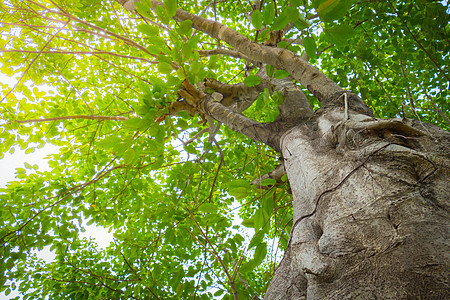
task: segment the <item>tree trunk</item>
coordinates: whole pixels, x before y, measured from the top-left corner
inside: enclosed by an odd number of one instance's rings
[[[440,128],[411,120],[377,120],[371,117],[372,112],[360,97],[343,89],[316,68],[291,51],[257,43],[224,25],[178,9],[174,18],[179,21],[191,20],[194,28],[233,47],[233,56],[250,60],[260,66],[261,84],[252,90],[242,85],[229,86],[208,79],[205,83],[224,96],[222,104],[185,81],[179,94],[193,109],[253,139],[264,143],[282,153],[293,195],[294,221],[286,253],[266,294],[267,299],[450,299],[448,284],[449,256],[449,199],[450,134]],[[269,124],[262,124],[240,115],[239,102],[247,108],[255,99],[254,92],[272,86],[284,95],[284,103],[279,108],[279,119]],[[291,74],[290,82],[268,79],[264,71],[266,63]],[[292,78],[306,88],[322,103],[321,111],[314,113],[300,88],[292,85]],[[116,0],[130,10],[134,10],[134,1]],[[152,0],[153,8],[163,4],[158,1]]]
[[[448,276],[450,251],[449,246],[449,155],[450,135],[440,128],[410,120],[376,120],[362,114],[347,114],[335,108],[324,112],[308,124],[298,126],[285,133],[280,141],[285,165],[293,193],[294,221],[287,250],[264,299],[449,299]]]

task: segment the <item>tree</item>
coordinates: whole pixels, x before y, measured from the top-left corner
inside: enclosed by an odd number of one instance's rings
[[[17,147],[30,152],[49,143],[59,146],[59,153],[49,157],[50,172],[43,172],[30,162],[17,171],[17,178],[0,191],[2,292],[17,289],[28,299],[163,299],[167,298],[298,299],[448,299],[449,177],[448,91],[450,79],[449,9],[445,1],[353,1],[349,0],[277,1],[126,1],[4,0],[1,5],[1,72],[17,80],[14,87],[2,82],[0,153],[14,152]],[[93,241],[78,237],[84,221],[113,230],[115,242],[105,249],[98,249]],[[33,252],[49,246],[57,255],[54,262],[38,260]]]

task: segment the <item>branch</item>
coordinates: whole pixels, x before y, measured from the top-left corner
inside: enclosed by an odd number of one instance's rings
[[[86,115],[76,115],[72,116],[66,116],[49,118],[41,119],[20,120],[16,120],[16,122],[20,124],[26,123],[45,122],[62,120],[81,119],[102,120],[108,120],[123,121],[128,120],[128,118],[123,116],[106,116]],[[10,123],[12,122],[11,120]]]
[[[260,92],[265,88],[261,87],[247,87],[244,83],[234,84],[226,84],[214,79],[206,78],[204,82],[205,87],[214,89],[214,91],[222,95],[222,99],[215,99],[220,101],[220,103],[236,112],[240,113],[244,111],[251,106],[258,96]],[[215,95],[213,92],[213,99]]]
[[[216,120],[225,124],[231,129],[237,132],[241,133],[254,140],[267,144],[275,149],[279,149],[279,143],[273,140],[273,136],[275,136],[267,124],[262,124],[256,121],[250,119],[234,111],[220,103],[214,100],[212,96],[202,92],[197,89],[186,80],[183,83],[183,89],[179,90],[178,93],[183,99],[202,114],[208,115]]]
[[[432,98],[428,93],[425,94],[427,97],[433,104],[437,113],[443,118],[446,123],[450,125],[450,119],[448,118],[443,110],[439,108],[435,102]]]
[[[218,22],[205,19],[189,13],[180,9],[178,9],[174,18],[180,21],[189,20],[193,21],[193,27],[214,38],[222,40],[226,42],[239,52],[260,62],[269,64],[278,69],[282,69],[287,71],[298,81],[304,86],[315,91],[321,95],[319,100],[324,104],[332,98],[334,98],[337,92],[344,93],[343,89],[313,66],[291,51],[284,49],[262,45],[254,42],[237,32],[229,28]],[[163,5],[162,3],[152,0],[153,6]]]
[[[286,173],[285,169],[284,164],[280,164],[273,170],[268,173],[263,175],[258,178],[254,179],[251,183],[251,185],[255,185],[259,189],[268,189],[272,187],[270,186],[262,186],[261,183],[264,180],[269,178],[274,179],[278,182],[275,184],[279,184],[283,183],[282,178]]]
[[[267,75],[266,68],[262,66],[257,74],[262,79],[261,83],[270,90],[277,91],[283,94],[284,98],[284,102],[279,107],[279,120],[290,121],[294,121],[311,117],[315,113],[302,90],[298,85],[294,83],[291,77],[280,79],[271,78]]]
[[[205,79],[205,86],[213,89],[224,96],[220,103],[230,108],[239,113],[251,106],[261,92],[267,87],[270,92],[277,91],[283,94],[285,100],[279,107],[280,114],[278,120],[283,121],[293,121],[310,117],[315,113],[306,97],[300,87],[294,83],[290,77],[280,79],[270,78],[267,74],[264,64],[260,69],[257,74],[261,79],[261,83],[257,86],[253,87],[247,87],[242,83],[233,85],[225,84],[213,79]]]
[[[247,60],[252,62],[253,60],[245,55],[241,53],[238,51],[226,49],[215,49],[213,50],[199,50],[198,53],[202,56],[222,55],[224,55],[236,58],[243,59]]]
[[[48,51],[26,50],[15,50],[3,49],[5,50],[0,50],[0,53],[5,52],[25,53],[48,54],[65,54],[86,55],[90,55],[88,54],[96,55],[101,54],[114,56],[123,58],[139,60],[150,63],[151,64],[155,64],[159,63],[156,61],[152,61],[148,59],[139,57],[123,55],[107,51]]]
[[[240,55],[244,55],[258,62],[272,65],[277,69],[286,70],[296,80],[310,91],[323,105],[334,106],[339,106],[337,99],[346,91],[309,63],[294,53],[288,50],[256,43],[239,33],[216,21],[209,20],[177,8],[174,18],[177,21],[191,20],[193,23],[193,28],[199,30],[213,38],[224,41],[233,47]],[[357,111],[365,114],[372,115],[372,110],[356,95],[352,94],[349,98],[349,105]],[[115,0],[129,10],[134,10],[134,2],[138,2],[138,0]],[[155,0],[151,0],[153,11],[159,6],[164,6],[161,2]]]

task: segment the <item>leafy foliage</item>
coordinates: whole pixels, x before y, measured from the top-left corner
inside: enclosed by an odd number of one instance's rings
[[[117,2],[100,0],[82,1],[31,1],[5,0],[0,4],[1,28],[0,53],[1,73],[12,79],[13,84],[0,82],[1,99],[0,156],[19,147],[29,153],[48,144],[59,146],[59,153],[48,157],[51,171],[40,171],[32,162],[17,170],[16,178],[0,191],[0,291],[18,290],[27,299],[76,299],[211,298],[216,297],[249,299],[254,296],[262,297],[288,240],[292,217],[288,182],[262,181],[263,190],[249,183],[277,166],[278,153],[222,125],[214,140],[209,138],[204,119],[187,112],[170,113],[178,98],[177,92],[185,78],[194,84],[210,77],[227,83],[243,83],[252,88],[262,80],[253,73],[246,77],[247,62],[224,55],[208,55],[209,50],[228,48],[225,44],[192,28],[192,21],[177,22],[173,18],[178,8],[206,18],[219,20],[228,27],[257,42],[269,42],[271,31],[289,29],[277,46],[309,57],[310,61],[341,86],[357,93],[371,106],[377,117],[401,117],[416,118],[448,128],[449,78],[449,9],[438,1],[347,1],[341,0],[275,1],[262,1],[261,10],[239,1],[166,1],[154,10],[149,0],[135,4],[136,11],[128,12]],[[265,89],[244,115],[261,122],[273,122],[278,116],[277,106],[284,102],[283,94]],[[110,229],[115,240],[105,249],[98,248],[93,241],[80,238],[81,224],[85,222]],[[32,252],[46,247],[55,252],[57,258],[51,262],[40,261]],[[269,65],[265,68],[270,77],[281,79],[290,75]],[[312,104],[317,101],[308,93]]]

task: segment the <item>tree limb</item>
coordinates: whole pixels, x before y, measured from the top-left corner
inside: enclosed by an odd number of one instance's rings
[[[45,122],[54,121],[67,120],[76,119],[80,119],[101,120],[108,120],[123,121],[128,120],[128,118],[123,116],[108,116],[86,115],[74,115],[72,116],[66,116],[49,118],[39,119],[19,120],[15,121],[20,124],[27,123]],[[12,122],[14,121],[9,121]]]
[[[262,124],[256,121],[250,119],[236,112],[216,101],[214,99],[211,95],[201,92],[186,80],[183,83],[183,89],[179,90],[178,93],[185,101],[197,109],[202,114],[211,116],[214,119],[227,125],[232,130],[243,134],[252,139],[266,144],[279,151],[279,144],[278,139],[275,139],[276,134],[272,133],[269,124]]]
[[[246,61],[253,61],[252,59],[243,54],[239,52],[234,50],[224,49],[215,49],[211,50],[199,50],[198,53],[202,56],[222,55],[224,55],[236,58],[248,60]]]

